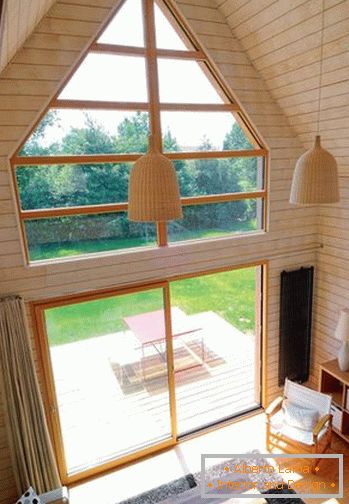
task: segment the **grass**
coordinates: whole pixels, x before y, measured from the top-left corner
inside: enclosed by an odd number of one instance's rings
[[[112,239],[108,239],[75,241],[59,243],[55,242],[51,243],[46,243],[42,245],[32,246],[29,247],[30,259],[32,261],[44,260],[95,253],[132,248],[143,246],[154,246],[157,241],[147,241],[141,238],[118,238]]]
[[[153,246],[157,244],[155,240],[134,237],[136,238],[112,238],[96,240],[86,240],[46,243],[39,245],[29,245],[30,261],[46,260],[86,254],[103,252],[145,246]],[[256,229],[256,224],[255,220],[244,222],[232,222],[228,229],[216,229],[192,231],[183,231],[179,233],[170,234],[169,238],[171,242],[175,242],[183,240],[215,238],[225,236],[228,234],[252,231]]]
[[[173,306],[178,306],[189,315],[206,311],[213,311],[243,332],[252,332],[255,327],[256,280],[256,268],[252,267],[215,274],[196,277],[171,283],[171,302]]]
[[[47,310],[45,314],[49,339],[51,345],[62,344],[95,337],[120,331],[126,330],[127,326],[123,320],[124,317],[161,309],[162,307],[162,289],[141,292],[120,296],[116,296],[93,301],[85,302]]]
[[[188,314],[192,314],[210,310],[215,312],[236,327],[245,332],[253,332],[255,323],[255,290],[256,268],[247,268],[211,275],[207,275],[170,283],[172,306],[178,306]],[[158,289],[103,299],[46,310],[46,319],[50,345],[57,345],[95,337],[124,330],[127,326],[123,320],[124,317],[155,310],[162,309],[162,289]]]

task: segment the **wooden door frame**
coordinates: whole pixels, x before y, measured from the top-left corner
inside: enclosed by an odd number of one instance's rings
[[[73,484],[96,476],[160,452],[186,440],[186,435],[178,439],[177,428],[175,381],[173,358],[173,349],[171,333],[170,288],[171,282],[181,280],[253,267],[260,268],[262,280],[256,283],[256,287],[260,283],[261,293],[260,334],[256,334],[259,342],[261,352],[259,364],[260,382],[260,399],[261,407],[265,407],[266,403],[267,378],[266,374],[267,354],[267,316],[268,282],[268,260],[257,261],[173,276],[163,280],[117,288],[112,288],[58,297],[50,299],[30,302],[30,308],[34,329],[35,343],[39,360],[41,374],[44,378],[43,389],[43,399],[50,432],[55,450],[58,467],[63,484]],[[171,437],[167,440],[147,448],[80,472],[68,475],[65,459],[64,450],[54,378],[44,314],[45,310],[73,304],[150,290],[161,288],[163,292],[167,352],[167,363],[171,430]],[[235,416],[199,431],[196,435],[201,435],[207,432],[236,421]],[[191,439],[194,434],[190,434]]]
[[[31,303],[31,311],[33,318],[36,336],[36,346],[39,350],[39,356],[44,378],[44,404],[49,427],[55,451],[60,476],[63,484],[70,484],[120,466],[176,444],[176,421],[175,408],[174,367],[170,364],[173,360],[173,351],[171,333],[171,313],[169,309],[168,282],[164,281],[159,281],[152,283],[127,287],[120,289],[109,289],[101,291],[84,293],[77,295],[56,298],[51,300],[35,302]],[[171,429],[171,436],[166,440],[131,454],[120,457],[116,460],[109,461],[92,468],[81,471],[77,473],[68,474],[68,469],[66,464],[57,397],[48,337],[44,316],[44,312],[49,309],[101,299],[119,296],[162,288],[163,296],[163,305],[165,316],[165,323],[167,363],[167,371],[169,390],[169,406]]]
[[[260,296],[259,319],[258,337],[260,349],[259,356],[260,394],[259,392],[261,407],[265,408],[268,404],[267,389],[267,375],[266,371],[267,367],[267,361],[268,341],[267,337],[268,321],[268,305],[267,307],[268,294],[269,260],[264,259],[246,263],[242,263],[205,270],[201,270],[185,274],[174,275],[168,278],[169,285],[174,281],[192,278],[242,269],[252,268],[250,267],[260,268],[260,281],[256,283],[256,289],[258,284]],[[209,426],[206,430],[210,430]]]

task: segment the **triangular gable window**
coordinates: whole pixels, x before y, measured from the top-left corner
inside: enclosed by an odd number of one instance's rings
[[[170,14],[167,10],[163,11],[159,6],[155,4],[155,25],[156,45],[158,49],[185,50],[194,50],[193,46],[183,31],[178,25],[174,18]]]
[[[121,7],[98,39],[98,43],[140,47],[144,47],[144,34],[143,25],[142,4],[142,0],[127,0]]]
[[[265,210],[265,149],[223,80],[217,74],[205,52],[179,14],[169,9],[165,2],[152,0],[127,0],[121,3],[118,10],[92,44],[52,101],[42,118],[12,159],[21,207],[19,211],[29,261],[95,252],[147,246],[162,245],[177,241],[217,237],[263,229]],[[130,223],[127,219],[128,177],[132,164],[147,148],[149,133],[165,154],[175,162],[183,201],[184,217],[182,221],[160,226]]]

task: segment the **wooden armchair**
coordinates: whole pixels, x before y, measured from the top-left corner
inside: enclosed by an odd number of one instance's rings
[[[308,388],[286,379],[284,389],[283,397],[279,397],[273,401],[265,411],[266,415],[266,445],[269,452],[275,448],[287,453],[324,453],[331,443],[331,437],[332,415],[330,414],[331,400],[331,396]],[[291,426],[285,421],[285,414],[282,406],[285,399],[299,407],[318,411],[320,417],[312,430],[307,430]],[[313,473],[318,460],[313,460],[312,467]]]

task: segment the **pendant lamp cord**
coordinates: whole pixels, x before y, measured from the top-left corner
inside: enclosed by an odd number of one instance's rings
[[[317,122],[317,134],[318,136],[320,132],[321,106],[322,93],[323,75],[323,62],[324,28],[324,0],[321,0],[321,27],[320,50],[320,64],[319,87],[318,99]]]

